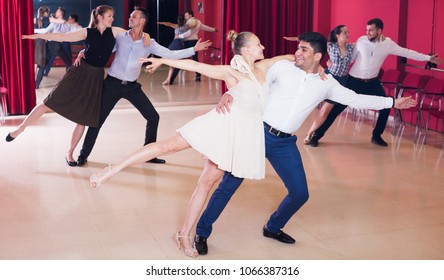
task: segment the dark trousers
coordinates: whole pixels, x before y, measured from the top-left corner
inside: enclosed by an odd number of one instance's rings
[[[36,77],[36,89],[38,89],[41,82],[43,78],[45,67],[47,65],[38,66],[37,69],[38,69]]]
[[[48,58],[44,73],[47,76],[56,58],[56,56],[59,56],[63,61],[67,69],[72,66],[72,62],[71,43],[69,42],[61,42],[49,41],[47,42],[47,46],[50,55],[46,58]]]
[[[300,154],[296,145],[296,137],[281,138],[270,134],[265,128],[265,138],[266,156],[269,161],[283,182],[288,191],[288,193],[282,201],[275,212],[271,215],[266,225],[271,232],[276,233],[285,226],[288,221],[305,203],[309,198],[307,182]],[[206,208],[198,222],[196,230],[196,234],[208,238],[212,231],[212,226],[219,216],[235,192],[244,180],[236,177],[226,171],[221,182],[211,197]]]
[[[187,41],[183,41],[184,45],[184,49],[196,46],[197,40],[189,40]],[[172,84],[177,76],[180,70],[181,69],[175,68],[174,67],[173,73],[170,80],[170,84]],[[192,57],[194,61],[198,62],[198,52],[195,52],[195,53]],[[201,76],[201,74],[197,72],[196,73],[196,78],[200,78]]]
[[[347,88],[348,88],[360,94],[381,96],[386,98],[386,95],[381,83],[378,79],[374,80],[370,82],[365,82],[355,78],[350,75],[347,80]],[[325,135],[326,132],[333,123],[338,115],[348,106],[340,104],[335,104],[332,110],[325,121],[315,132],[316,137],[321,138]],[[384,132],[390,112],[390,109],[381,109],[379,113],[378,119],[375,127],[373,131],[373,136],[380,136]]]
[[[140,84],[136,82],[124,85],[119,81],[108,76],[104,81],[101,100],[100,119],[100,126],[97,128],[93,127],[89,127],[86,135],[84,141],[82,148],[80,152],[80,156],[87,158],[90,154],[93,148],[99,133],[101,127],[118,101],[122,98],[127,99],[142,115],[147,120],[146,127],[145,138],[144,145],[157,141],[157,132],[159,121],[159,115],[148,98],[142,90]]]

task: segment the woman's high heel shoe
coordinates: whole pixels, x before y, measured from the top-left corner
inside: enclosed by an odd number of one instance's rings
[[[90,183],[91,187],[95,188],[100,186],[101,184],[115,175],[111,170],[111,165],[110,165],[101,172],[95,173],[93,173],[90,178]]]
[[[175,240],[178,246],[179,250],[183,250],[186,256],[195,258],[196,257],[198,256],[198,253],[196,249],[190,246],[190,237],[188,236],[180,235],[180,231],[178,231],[175,236]],[[186,241],[190,247],[188,248],[184,245],[183,240],[187,240]]]
[[[170,85],[170,80],[168,79],[164,81],[163,80],[162,85]]]

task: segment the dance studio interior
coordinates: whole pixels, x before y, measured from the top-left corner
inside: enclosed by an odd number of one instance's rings
[[[179,249],[175,237],[185,218],[187,208],[205,163],[205,156],[192,149],[159,157],[166,160],[165,164],[145,163],[129,166],[96,188],[90,186],[91,175],[123,159],[144,144],[146,120],[127,99],[120,99],[102,126],[94,148],[83,166],[69,166],[65,158],[75,123],[54,112],[45,113],[13,141],[4,141],[36,106],[45,100],[66,73],[64,61],[57,55],[50,71],[35,88],[34,42],[20,37],[34,33],[34,23],[39,7],[48,6],[52,15],[60,6],[66,9],[65,20],[75,13],[82,28],[89,25],[91,9],[104,4],[112,6],[115,12],[113,25],[126,29],[134,6],[144,7],[150,15],[143,31],[166,49],[174,37],[174,29],[156,22],[176,22],[178,16],[191,9],[203,25],[215,28],[216,32],[199,31],[198,37],[212,42],[211,46],[198,53],[199,62],[215,65],[229,65],[233,54],[226,36],[229,30],[254,32],[260,40],[265,58],[297,52],[299,42],[283,39],[314,31],[328,37],[334,26],[347,25],[350,44],[367,35],[367,22],[374,17],[384,22],[382,34],[400,46],[422,54],[444,56],[444,0],[175,0],[36,0],[30,1],[8,0],[0,3],[1,126],[0,132],[0,260],[351,260],[444,260],[444,65],[392,55],[387,56],[378,75],[387,96],[396,98],[410,96],[418,102],[417,106],[404,110],[392,108],[382,137],[389,145],[385,147],[370,142],[380,111],[347,108],[337,118],[316,146],[304,144],[304,140],[322,105],[315,107],[297,131],[295,144],[300,152],[308,186],[309,199],[290,219],[282,230],[297,240],[294,244],[286,244],[263,236],[263,227],[287,193],[287,188],[269,162],[265,159],[265,179],[246,179],[213,225],[213,230],[208,240],[208,254],[190,258]],[[170,67],[163,65],[152,74],[142,68],[137,80],[160,116],[157,141],[175,136],[179,127],[215,108],[227,89],[225,82],[204,76],[196,82],[195,72],[181,70],[172,84],[164,84]],[[85,45],[72,43],[71,50],[73,63]],[[72,154],[76,161],[82,147],[83,137]],[[328,56],[320,62],[325,69],[329,67]],[[189,238],[194,238],[196,228],[194,224]],[[112,55],[105,68],[105,74],[112,62]],[[210,191],[210,196],[218,186],[219,180]]]

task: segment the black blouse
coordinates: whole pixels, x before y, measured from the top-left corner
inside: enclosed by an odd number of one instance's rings
[[[106,28],[102,35],[96,28],[87,28],[87,36],[85,42],[85,61],[90,65],[97,67],[104,67],[108,61],[111,55],[116,41],[111,28]]]

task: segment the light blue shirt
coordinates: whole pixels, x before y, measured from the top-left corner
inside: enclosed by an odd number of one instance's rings
[[[153,39],[151,39],[150,45],[146,47],[143,46],[143,40],[141,39],[134,42],[130,35],[129,31],[118,34],[116,38],[116,46],[115,44],[116,54],[108,73],[110,75],[118,79],[128,81],[135,81],[139,77],[141,70],[141,65],[138,60],[140,58],[145,58],[152,54],[171,59],[177,59],[188,58],[195,54],[193,47],[182,50],[172,51],[160,45]]]

